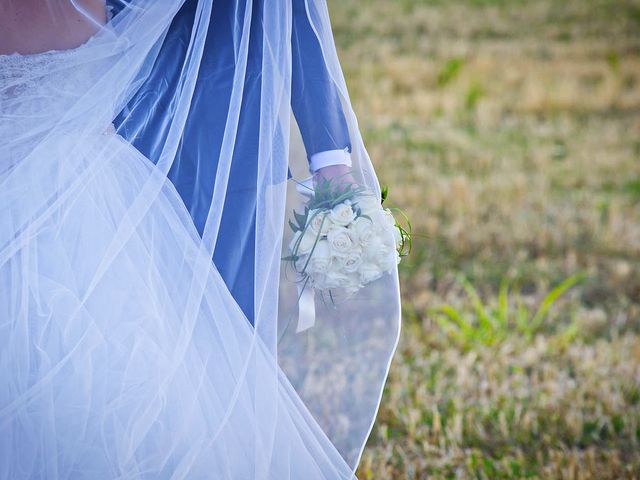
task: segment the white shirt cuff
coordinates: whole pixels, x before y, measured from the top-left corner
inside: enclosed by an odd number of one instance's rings
[[[311,155],[309,161],[310,165],[309,169],[310,173],[314,173],[321,168],[334,165],[345,165],[351,167],[352,165],[351,156],[348,150],[348,146],[343,149],[330,150],[319,152]]]

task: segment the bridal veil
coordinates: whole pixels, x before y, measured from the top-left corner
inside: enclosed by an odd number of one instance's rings
[[[380,197],[380,186],[361,138],[334,45],[327,8],[322,0],[116,0],[107,2],[107,20],[94,18],[81,0],[46,0],[53,22],[68,29],[62,2],[93,22],[96,34],[72,49],[0,56],[0,279],[0,315],[0,478],[174,478],[352,478],[376,415],[400,327],[400,301],[396,269],[345,300],[329,301],[316,295],[312,322],[303,325],[296,275],[282,265],[290,236],[286,219],[307,200],[296,181],[307,175],[307,153],[292,108],[292,86],[313,96],[314,85],[295,84],[295,52],[291,52],[295,15],[303,15],[347,127],[355,179]],[[216,164],[206,183],[195,181],[188,192],[170,181],[189,139],[215,134],[221,139],[214,152],[203,147],[189,153],[196,170]],[[251,262],[248,279],[239,274],[238,281],[250,285],[249,308],[241,308],[216,267],[216,249],[221,262]],[[197,87],[216,62],[230,81],[224,95]],[[187,195],[207,206],[195,223],[181,199]],[[237,225],[237,247],[244,253],[234,256],[234,236],[221,240],[227,224]],[[214,32],[223,21],[228,33],[225,54]],[[167,43],[178,22],[185,33],[175,44]],[[169,60],[174,74],[167,80],[157,70]],[[215,111],[215,126],[197,111]],[[248,129],[246,108],[258,108]],[[238,206],[249,197],[249,209]]]

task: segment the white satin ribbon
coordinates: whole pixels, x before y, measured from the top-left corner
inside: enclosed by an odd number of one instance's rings
[[[297,281],[298,299],[298,320],[296,333],[300,333],[314,326],[316,320],[315,303],[315,292],[313,288],[308,285],[303,281]],[[313,178],[314,177],[310,176],[296,183],[296,189],[302,196],[311,197],[314,191]]]
[[[308,286],[309,285],[303,287],[304,282],[299,282],[297,285],[299,298],[298,305],[299,312],[296,333],[300,333],[314,326],[316,320],[315,305],[315,292],[313,288]]]

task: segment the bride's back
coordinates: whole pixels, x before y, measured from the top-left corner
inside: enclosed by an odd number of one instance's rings
[[[76,47],[83,43],[97,31],[99,24],[104,24],[106,20],[106,0],[72,0],[47,0],[0,0],[0,54],[9,54],[14,53],[31,54],[54,49],[62,50]]]

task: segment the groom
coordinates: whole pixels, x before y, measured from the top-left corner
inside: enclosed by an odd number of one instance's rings
[[[215,1],[195,90],[183,137],[169,175],[190,213],[197,229],[202,234],[210,205],[235,72],[234,40],[234,26],[242,25],[245,12],[231,1]],[[254,319],[254,296],[253,287],[255,254],[256,190],[260,111],[262,51],[262,13],[265,1],[253,1],[247,71],[245,75],[241,110],[223,213],[213,259],[232,294],[253,325]],[[291,105],[304,141],[311,172],[326,176],[346,171],[351,164],[349,133],[337,90],[326,69],[321,48],[307,17],[305,0],[293,0]],[[173,21],[148,79],[120,115],[116,123],[120,134],[129,138],[136,147],[155,162],[158,156],[153,140],[162,127],[162,121],[173,93],[189,41],[198,0],[187,0]]]

